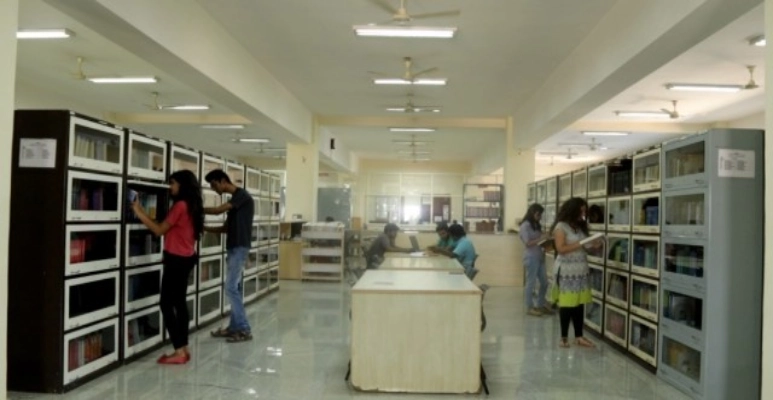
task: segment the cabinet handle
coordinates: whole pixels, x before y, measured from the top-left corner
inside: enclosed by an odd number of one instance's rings
[[[699,179],[695,181],[697,182],[695,183],[700,184],[705,184],[705,180],[701,179]]]
[[[693,335],[690,337],[696,342],[700,341],[699,340],[699,338]]]

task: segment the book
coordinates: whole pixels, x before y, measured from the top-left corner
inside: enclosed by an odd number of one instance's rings
[[[595,233],[580,241],[579,243],[584,246],[590,243],[599,239],[602,239],[606,236],[602,233]]]

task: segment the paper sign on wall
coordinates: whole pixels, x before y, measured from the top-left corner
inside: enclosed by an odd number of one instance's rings
[[[46,168],[53,169],[56,165],[56,151],[57,139],[20,139],[20,147],[19,168]]]
[[[722,149],[718,149],[718,176],[732,178],[755,178],[755,152],[746,150]]]

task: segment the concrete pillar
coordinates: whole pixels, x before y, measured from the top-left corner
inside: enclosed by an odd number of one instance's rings
[[[528,206],[527,201],[527,184],[534,181],[535,171],[535,150],[518,150],[517,135],[513,128],[513,122],[512,118],[508,118],[507,123],[506,158],[504,168],[505,198],[504,230],[516,229],[516,219],[520,219],[524,214]]]
[[[7,328],[8,290],[7,286],[8,278],[8,256],[10,205],[11,171],[14,103],[17,44],[15,35],[18,27],[18,0],[2,0],[0,4],[0,62],[0,399],[6,399],[7,385],[6,379],[7,373]]]
[[[773,399],[773,273],[768,271],[773,271],[773,203],[770,202],[773,198],[773,140],[769,136],[773,130],[773,114],[769,111],[773,109],[773,90],[766,90],[766,103],[765,110],[769,110],[765,116],[766,133],[765,148],[765,207],[764,232],[765,240],[764,269],[769,272],[764,273],[763,302],[763,327],[762,338],[763,342],[762,367],[762,384],[761,399]],[[767,38],[773,38],[773,0],[765,0],[765,34]],[[765,65],[767,78],[773,76],[773,45],[765,47]]]
[[[288,143],[286,159],[286,178],[285,221],[293,220],[293,215],[300,214],[303,220],[313,222],[317,220],[317,194],[319,163],[319,151],[317,141],[319,130],[319,124],[315,121],[313,127],[311,143]]]

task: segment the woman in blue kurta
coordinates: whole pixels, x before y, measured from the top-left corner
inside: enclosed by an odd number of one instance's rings
[[[542,226],[540,222],[544,209],[540,204],[532,204],[528,209],[519,228],[519,236],[526,248],[524,252],[523,261],[526,272],[525,301],[527,308],[527,314],[534,316],[540,316],[544,314],[551,314],[554,312],[546,305],[546,298],[548,283],[545,267],[545,253],[540,243],[545,237]],[[537,303],[535,306],[534,295],[534,289],[537,281],[539,281],[539,287]]]

